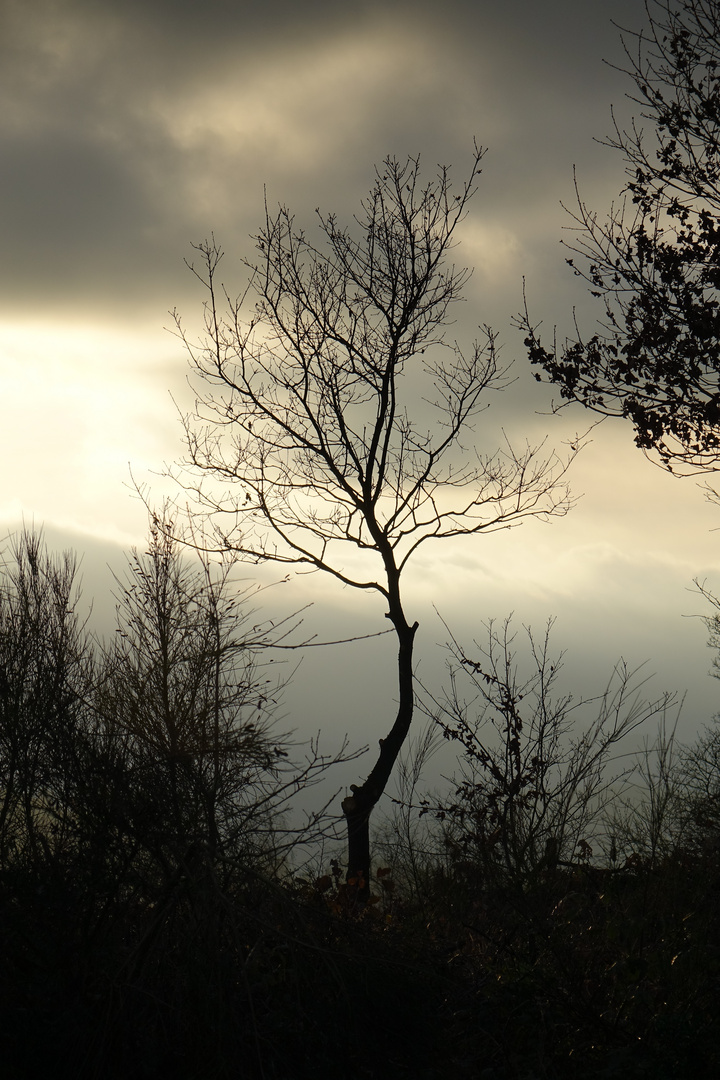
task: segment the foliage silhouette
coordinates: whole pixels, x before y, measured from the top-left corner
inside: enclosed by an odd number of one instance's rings
[[[319,830],[316,870],[294,861],[275,813],[286,806],[283,790],[292,749],[267,726],[247,730],[265,684],[263,633],[254,616],[245,624],[247,595],[234,603],[226,568],[180,560],[167,523],[157,520],[147,552],[134,554],[118,587],[120,634],[104,651],[83,632],[70,558],[52,559],[36,536],[23,535],[4,561],[0,584],[3,841],[0,869],[0,1023],[4,1076],[87,1080],[161,1076],[307,1080],[322,1075],[443,1077],[548,1078],[671,1077],[714,1075],[718,1069],[717,979],[720,972],[717,817],[720,764],[714,727],[693,746],[641,754],[638,778],[654,777],[632,821],[626,817],[627,782],[583,803],[597,758],[571,751],[595,731],[597,747],[653,708],[617,699],[619,725],[574,726],[556,743],[551,732],[580,714],[552,691],[557,664],[538,640],[529,670],[515,669],[513,636],[496,626],[484,655],[450,642],[456,682],[437,698],[447,730],[458,729],[475,786],[447,799],[444,822],[420,810],[443,803],[422,791],[421,758],[432,750],[432,734],[417,740],[418,768],[408,761],[404,774],[415,806],[401,807],[397,842],[388,823],[384,846],[393,858],[375,874],[375,902],[361,902],[336,861],[327,869]],[[625,823],[614,850],[592,840],[591,855],[577,839],[595,827],[585,808],[604,812],[609,829]],[[493,812],[506,837],[482,843],[483,807]],[[611,718],[610,695],[600,695],[589,718]],[[558,859],[546,859],[545,836],[559,831]],[[568,792],[578,780],[579,820],[568,808]],[[545,785],[536,762],[542,724]],[[672,793],[670,811],[656,813],[664,789]],[[217,697],[217,659],[227,676]],[[186,717],[187,697],[194,701],[194,723]],[[168,648],[157,651],[164,626]],[[172,762],[180,763],[173,793]]]
[[[720,275],[720,4],[715,0],[646,0],[648,29],[624,37],[628,66],[643,120],[650,121],[650,135],[634,119],[628,131],[618,125],[606,144],[624,156],[629,179],[620,202],[605,219],[587,207],[578,193],[568,263],[604,305],[604,322],[590,338],[579,336],[546,348],[526,311],[520,319],[532,363],[540,366],[566,399],[575,400],[603,415],[627,417],[634,426],[636,445],[674,473],[715,470],[720,456]]]
[[[200,1076],[214,1045],[219,1056],[240,1053],[229,1012],[240,1009],[241,1043],[253,1032],[253,996],[245,984],[237,988],[247,953],[258,940],[249,915],[274,894],[289,849],[320,840],[325,828],[323,813],[286,822],[283,815],[297,793],[320,778],[332,763],[313,743],[296,764],[296,748],[273,728],[273,712],[281,686],[265,646],[282,639],[295,620],[273,626],[257,623],[231,579],[232,564],[189,563],[181,557],[166,520],[153,521],[148,552],[131,555],[127,579],[118,579],[118,630],[110,647],[90,640],[79,621],[74,559],[49,557],[39,536],[23,532],[5,559],[0,587],[0,795],[1,803],[0,915],[3,925],[0,1001],[7,1075],[129,1076],[172,1067],[174,1036],[187,1057],[185,1067]]]

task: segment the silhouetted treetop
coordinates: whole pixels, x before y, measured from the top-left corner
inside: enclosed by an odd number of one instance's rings
[[[650,123],[649,133],[635,119],[626,131],[617,124],[606,144],[621,153],[627,164],[628,182],[621,201],[605,219],[587,207],[579,195],[573,216],[575,239],[568,245],[575,255],[567,261],[604,306],[601,328],[589,338],[581,335],[546,347],[526,313],[521,319],[531,362],[540,366],[566,399],[576,400],[600,414],[627,417],[634,426],[636,444],[676,473],[717,468],[720,453],[720,5],[716,0],[656,1],[645,4],[650,25],[640,33],[624,35],[628,74],[634,82],[642,119]]]

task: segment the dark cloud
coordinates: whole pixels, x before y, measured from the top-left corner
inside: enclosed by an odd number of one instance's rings
[[[641,9],[641,3],[506,2],[503,6],[456,1],[439,8],[434,3],[270,4],[146,2],[10,2],[5,4],[0,49],[0,169],[3,241],[0,268],[5,307],[34,305],[40,289],[46,304],[128,310],[164,298],[170,279],[180,294],[185,288],[180,259],[190,243],[214,229],[232,245],[245,238],[259,220],[264,183],[272,199],[290,203],[304,215],[320,204],[348,215],[372,179],[372,165],[388,154],[424,153],[427,160],[464,164],[473,136],[491,148],[479,198],[488,213],[526,234],[529,217],[538,231],[538,205],[553,205],[570,190],[571,163],[593,153],[591,135],[604,133],[597,118],[609,115],[606,94],[619,81],[600,61],[605,47],[618,56],[618,38],[609,18]]]
[[[5,314],[18,306],[36,305],[41,297],[84,304],[84,290],[95,292],[110,261],[132,281],[132,268],[127,255],[135,258],[144,233],[152,223],[149,204],[138,189],[121,155],[95,142],[64,136],[49,136],[40,141],[18,136],[5,140],[3,156],[0,160],[0,228],[3,238],[3,256],[0,260],[0,287]]]

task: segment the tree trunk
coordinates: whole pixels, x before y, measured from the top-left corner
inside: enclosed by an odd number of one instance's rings
[[[399,643],[398,658],[399,704],[396,719],[388,736],[380,741],[380,754],[374,767],[362,786],[351,785],[352,794],[343,800],[342,807],[348,829],[348,879],[358,878],[358,896],[364,899],[369,893],[371,861],[369,825],[371,813],[384,791],[411,724],[414,707],[413,662],[413,643],[418,624],[408,625],[398,599],[386,616],[394,623]]]

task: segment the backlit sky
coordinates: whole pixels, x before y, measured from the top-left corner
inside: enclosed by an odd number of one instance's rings
[[[496,327],[519,381],[478,427],[478,446],[491,451],[501,433],[558,443],[590,420],[580,409],[560,421],[544,414],[552,396],[529,377],[521,337],[510,323],[521,304],[523,275],[533,318],[570,330],[573,306],[586,327],[594,317],[586,293],[565,267],[559,240],[573,196],[573,165],[586,202],[604,211],[623,185],[623,163],[594,140],[610,131],[610,105],[629,117],[628,79],[602,61],[622,62],[622,48],[611,18],[632,29],[644,25],[642,0],[461,0],[367,3],[213,0],[0,0],[0,523],[7,532],[22,519],[44,525],[52,545],[71,545],[85,555],[85,581],[102,619],[110,577],[104,565],[122,566],[121,547],[144,542],[145,510],[129,489],[130,471],[160,499],[166,488],[156,473],[182,455],[180,427],[171,397],[188,402],[185,359],[179,343],[163,329],[176,305],[189,326],[197,325],[202,297],[182,261],[212,230],[228,252],[225,279],[233,293],[243,288],[239,257],[253,252],[248,236],[262,221],[264,185],[270,204],[286,203],[310,226],[316,206],[348,220],[373,181],[373,166],[389,154],[451,165],[460,179],[470,164],[473,137],[488,149],[477,194],[461,233],[456,261],[476,267],[454,334],[469,340],[479,322]],[[571,482],[580,504],[566,519],[424,550],[407,579],[407,614],[421,621],[420,658],[432,670],[431,645],[444,636],[433,604],[461,637],[481,636],[480,622],[515,611],[519,623],[557,617],[555,637],[573,684],[596,693],[619,655],[656,673],[647,693],[688,690],[681,732],[695,731],[717,708],[704,626],[694,615],[708,610],[691,589],[694,576],[720,591],[720,508],[709,505],[693,480],[675,481],[647,462],[633,446],[630,428],[606,423],[574,467]],[[383,731],[391,714],[392,664],[375,645],[309,656],[287,701],[289,721],[305,731],[322,726],[352,730],[358,743]],[[288,604],[316,598],[307,629],[338,637],[383,626],[380,603],[314,577],[289,586]],[[362,667],[370,661],[379,673],[372,698]]]

